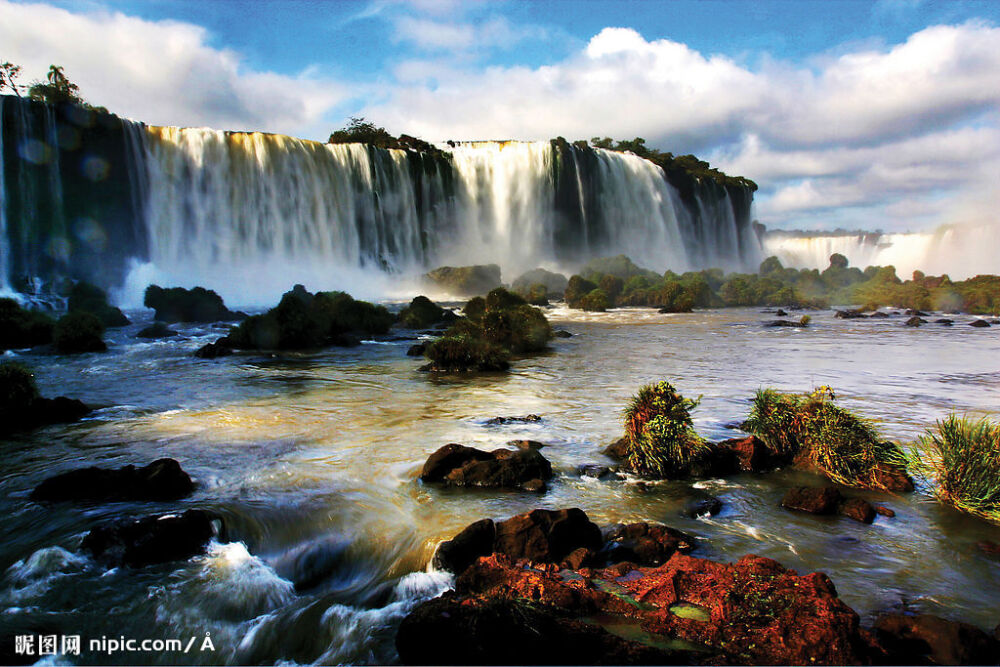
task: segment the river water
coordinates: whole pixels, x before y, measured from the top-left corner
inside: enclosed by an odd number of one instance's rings
[[[599,451],[620,435],[621,409],[641,384],[667,378],[687,397],[703,396],[694,414],[697,429],[711,440],[738,436],[729,426],[744,417],[757,387],[803,392],[825,384],[835,388],[839,404],[875,420],[885,437],[907,444],[949,412],[997,418],[1000,404],[1000,327],[902,327],[902,317],[879,320],[837,320],[830,311],[815,313],[809,329],[762,328],[760,321],[774,317],[749,308],[666,315],[637,308],[592,315],[557,307],[548,318],[575,336],[553,341],[550,353],[518,360],[508,374],[436,377],[416,370],[422,361],[404,355],[410,339],[310,354],[196,359],[190,353],[223,332],[210,326],[180,326],[181,337],[145,343],[131,337],[151,319],[148,311],[131,312],[135,325],[108,333],[109,353],[63,357],[24,352],[10,355],[34,368],[42,395],[74,396],[99,409],[83,422],[4,439],[4,472],[0,480],[0,621],[5,644],[21,633],[82,635],[84,663],[383,663],[395,661],[394,631],[411,606],[448,588],[450,577],[427,567],[436,544],[480,517],[502,518],[534,508],[582,507],[598,524],[639,520],[661,521],[700,537],[698,554],[726,561],[755,552],[802,572],[825,571],[842,597],[868,623],[879,610],[923,610],[991,629],[999,622],[1000,564],[975,548],[978,540],[1000,541],[1000,528],[936,504],[925,481],[907,497],[855,491],[898,512],[869,526],[848,520],[790,513],[777,506],[788,485],[819,484],[820,479],[792,471],[697,482],[596,481],[575,474],[580,463],[610,463]],[[205,557],[140,570],[109,570],[74,552],[84,534],[100,521],[194,508],[208,509],[224,517],[225,530]],[[542,441],[557,473],[546,495],[494,490],[446,490],[425,486],[416,479],[426,456],[449,441],[490,448],[521,437]],[[45,477],[85,465],[142,465],[161,457],[175,457],[197,482],[195,494],[181,502],[38,505],[26,497]],[[88,640],[103,638],[197,639],[191,652],[103,653],[87,650]],[[683,517],[685,503],[712,493],[726,504],[714,519]],[[489,426],[488,418],[532,413],[543,416],[538,423]],[[200,650],[207,632],[214,649]]]

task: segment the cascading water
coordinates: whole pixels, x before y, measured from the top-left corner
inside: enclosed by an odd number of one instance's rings
[[[234,304],[268,304],[297,281],[316,289],[342,288],[369,297],[389,292],[389,277],[414,275],[443,264],[498,263],[508,280],[535,266],[571,272],[592,257],[623,254],[656,271],[718,267],[750,269],[760,261],[759,248],[749,232],[750,192],[742,201],[721,185],[695,183],[679,193],[655,164],[633,155],[552,142],[479,142],[449,147],[451,155],[380,149],[358,144],[331,145],[268,134],[151,127],[105,115],[5,98],[4,149],[6,232],[3,237],[5,276],[40,278],[50,283],[61,278],[86,279],[119,292],[123,302],[136,305],[149,282],[214,288]]]
[[[763,239],[763,251],[766,256],[776,255],[786,267],[826,269],[831,254],[838,253],[846,257],[851,265],[862,269],[871,266],[894,266],[899,277],[907,280],[916,269],[930,275],[948,274],[952,279],[961,280],[980,274],[993,274],[997,272],[995,248],[1000,247],[1000,224],[946,226],[927,233],[823,235],[809,236],[805,235],[769,232]]]

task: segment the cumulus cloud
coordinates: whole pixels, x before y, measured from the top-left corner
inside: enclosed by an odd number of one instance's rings
[[[22,65],[26,77],[43,79],[50,64],[62,64],[68,77],[80,86],[82,95],[92,103],[152,124],[210,126],[226,129],[245,129],[297,133],[317,123],[330,108],[348,96],[345,86],[304,74],[294,77],[246,68],[237,53],[209,46],[210,35],[200,26],[174,21],[148,21],[115,12],[74,13],[43,4],[17,4],[0,0],[0,42],[3,58]]]

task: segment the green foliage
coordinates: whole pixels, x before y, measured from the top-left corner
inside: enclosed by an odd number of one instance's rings
[[[642,386],[624,411],[624,420],[626,451],[624,464],[628,470],[643,475],[659,478],[672,478],[686,476],[692,465],[703,459],[710,451],[710,445],[694,431],[690,413],[698,404],[701,399],[684,399],[669,382],[662,381],[658,383]]]
[[[91,313],[82,311],[68,312],[56,322],[53,332],[53,340],[57,350],[62,353],[67,354],[105,351],[107,347],[103,340],[103,336],[105,329],[104,325],[99,318]]]
[[[547,286],[542,283],[537,283],[532,285],[531,285],[525,297],[527,302],[531,305],[538,306],[545,306],[549,305],[548,292]]]
[[[502,311],[527,304],[524,298],[501,287],[497,287],[489,292],[485,298],[485,308],[486,312]]]
[[[425,356],[433,362],[435,369],[451,371],[461,370],[492,371],[501,371],[509,368],[510,353],[500,346],[468,333],[450,333],[432,343],[425,350]]]
[[[384,149],[408,149],[440,156],[449,156],[431,144],[406,134],[395,137],[382,127],[378,126],[362,117],[352,117],[348,125],[333,132],[328,139],[328,143],[334,144],[353,143],[361,143]]]
[[[51,65],[47,77],[47,82],[36,81],[28,88],[28,95],[32,100],[52,105],[65,104],[73,104],[91,110],[107,113],[107,108],[91,106],[79,93],[79,86],[71,82],[66,76],[62,66]]]
[[[562,295],[566,289],[568,282],[566,276],[539,268],[524,273],[514,280],[511,286],[512,290],[526,296],[535,286],[540,284],[545,286],[547,295],[553,296]]]
[[[486,309],[486,301],[480,295],[469,300],[463,309],[464,316],[473,322],[479,322],[481,321]]]
[[[39,396],[32,373],[25,365],[15,362],[2,362],[0,366],[0,411],[16,411],[29,407]]]
[[[610,303],[614,303],[622,292],[624,283],[623,279],[617,276],[609,274],[605,274],[598,282],[599,289],[605,293]]]
[[[644,276],[652,280],[657,280],[661,277],[655,272],[638,266],[626,255],[622,254],[618,256],[597,258],[590,261],[581,269],[580,274],[592,281],[600,281],[604,275],[610,275],[625,281],[634,276]]]
[[[962,511],[1000,523],[1000,424],[984,419],[975,421],[951,415],[919,439],[922,449],[914,450],[913,455],[922,472],[936,482],[936,494],[943,501]]]
[[[476,265],[460,267],[439,267],[429,272],[424,276],[431,284],[447,291],[451,294],[470,295],[483,294],[501,285],[501,268],[495,264],[489,265]]]
[[[0,350],[27,348],[51,342],[55,322],[51,318],[44,314],[21,308],[17,301],[9,298],[0,298]]]
[[[762,262],[759,268],[759,274],[763,276],[776,272],[783,271],[783,267],[779,259],[775,256],[770,256]]]
[[[130,322],[121,310],[109,304],[104,290],[85,282],[77,282],[70,291],[68,302],[68,311],[73,312],[81,311],[93,314],[107,327],[118,327],[127,326]]]
[[[598,288],[593,290],[579,300],[576,307],[585,311],[594,312],[604,312],[611,307],[611,302],[607,295],[602,289]]]
[[[569,280],[563,297],[570,308],[580,308],[579,302],[590,293],[597,289],[597,284],[583,278],[579,275],[572,275]]]
[[[405,327],[415,329],[426,328],[439,323],[455,320],[456,316],[451,311],[439,306],[426,297],[421,295],[414,298],[408,306],[401,310],[398,316],[399,322]]]
[[[17,83],[17,79],[19,78],[22,71],[22,67],[9,62],[0,63],[0,94],[6,89],[10,89],[17,97],[21,97],[21,91],[26,87]]]
[[[836,483],[867,488],[884,488],[876,473],[880,464],[905,468],[906,460],[901,451],[891,443],[882,441],[872,423],[835,405],[832,391],[827,387],[822,387],[807,395],[780,393],[772,389],[763,389],[758,391],[747,419],[742,425],[742,429],[755,435],[775,451],[785,456],[808,460],[812,465]]]

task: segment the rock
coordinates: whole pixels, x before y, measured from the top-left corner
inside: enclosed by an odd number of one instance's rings
[[[525,491],[531,492],[542,493],[546,491],[547,489],[546,483],[540,478],[535,478],[523,483],[520,488]]]
[[[953,324],[953,320],[946,318],[940,318],[933,321],[936,323],[941,324],[945,326],[952,326]]]
[[[501,416],[495,417],[490,419],[485,422],[487,426],[503,425],[511,423],[532,423],[541,421],[541,416],[533,414],[522,416],[513,416],[509,417]]]
[[[442,323],[447,324],[455,321],[459,318],[453,311],[440,307],[425,296],[416,296],[410,304],[399,312],[398,317],[400,324],[404,327],[412,329],[424,329]]]
[[[497,487],[544,491],[544,484],[539,485],[535,480],[542,481],[552,478],[551,464],[533,447],[525,445],[516,450],[500,449],[488,452],[456,444],[443,446],[429,457],[422,470],[421,480],[455,486]]]
[[[396,648],[403,665],[560,665],[684,664],[688,662],[680,651],[669,651],[620,638],[597,625],[573,619],[565,612],[547,605],[537,604],[521,598],[467,599],[450,592],[419,605],[404,618],[396,636]]]
[[[430,283],[452,295],[472,296],[485,293],[501,285],[501,268],[495,264],[458,267],[440,267],[429,272],[424,276]]]
[[[992,325],[1000,325],[1000,318],[993,318],[989,320],[987,321]]]
[[[222,342],[226,339],[221,339],[215,342],[207,344],[197,350],[193,355],[199,358],[212,359],[225,356],[229,356],[233,354],[233,349],[227,346]]]
[[[446,335],[431,343],[425,349],[425,355],[432,361],[419,370],[438,372],[487,372],[504,371],[509,368],[510,354],[508,350],[495,343],[478,338],[467,336],[454,336]]]
[[[180,287],[164,288],[154,284],[147,287],[144,297],[144,305],[155,310],[155,319],[166,323],[181,322],[201,322],[205,323],[243,319],[242,314],[230,311],[216,292],[199,287],[188,290]]]
[[[557,338],[566,338],[573,337],[573,334],[565,330],[557,330],[552,334]]]
[[[136,334],[135,338],[157,339],[174,336],[179,332],[169,328],[164,322],[155,322],[150,326],[145,328]]]
[[[12,298],[0,298],[0,352],[10,349],[16,349],[27,348],[50,343],[52,340],[53,330],[55,322],[49,316],[42,313],[30,310],[22,309],[18,302]]]
[[[881,311],[875,311],[869,315],[869,318],[873,318],[882,319],[890,317],[889,313]]]
[[[918,327],[922,325],[927,323],[927,321],[916,316],[913,316],[906,320],[903,326],[914,327]]]
[[[130,322],[120,309],[109,304],[104,290],[85,282],[79,282],[74,285],[69,294],[67,305],[68,312],[87,312],[98,318],[104,326],[110,328],[128,326]]]
[[[215,532],[210,515],[202,510],[188,510],[180,515],[149,516],[138,520],[126,520],[96,527],[85,536],[81,544],[81,549],[90,553],[98,560],[114,567],[121,566],[137,567],[179,560],[186,560],[204,552]]]
[[[58,320],[53,331],[53,341],[59,353],[70,354],[107,351],[107,347],[103,340],[104,326],[97,316],[87,312],[78,311],[67,313]]]
[[[683,512],[687,517],[696,518],[700,516],[714,516],[721,512],[723,505],[722,501],[715,497],[711,497],[704,499],[691,501],[685,507]]]
[[[690,535],[661,524],[642,522],[630,524],[613,526],[604,532],[605,544],[598,555],[608,565],[627,561],[642,566],[656,567],[662,565],[675,553],[690,553],[695,547],[695,539]]]
[[[893,493],[906,493],[913,492],[915,487],[912,479],[907,473],[905,468],[885,463],[880,463],[876,468],[874,474],[874,480],[877,486]]]
[[[906,315],[911,316],[926,317],[928,314],[922,311],[913,309],[906,309]]]
[[[582,477],[588,477],[598,479],[606,478],[612,474],[612,469],[608,466],[597,464],[583,464],[577,467],[577,473]]]
[[[518,449],[523,450],[537,451],[548,446],[545,444],[537,441],[522,439],[520,440],[512,440],[505,443]]]
[[[992,326],[986,320],[980,319],[976,319],[969,323],[969,326],[981,328],[986,328]]]
[[[832,487],[816,488],[802,487],[788,489],[780,505],[786,508],[816,514],[831,515],[836,513],[843,498],[840,492]]]
[[[745,472],[761,472],[772,468],[781,463],[771,449],[761,440],[752,435],[744,438],[737,438],[725,440],[718,443],[717,447],[731,450],[735,455],[739,470]]]
[[[40,397],[31,371],[23,365],[15,362],[0,363],[0,435],[24,429],[30,429],[50,424],[76,421],[90,412],[89,408],[80,401],[63,397],[49,399]]]
[[[175,459],[163,458],[140,468],[131,465],[118,469],[91,467],[70,471],[44,480],[31,494],[31,499],[37,501],[107,501],[140,500],[164,501],[181,499],[193,492],[194,484]]]
[[[778,317],[787,317],[788,313],[782,309],[780,308],[776,310],[775,315]]]
[[[867,316],[861,310],[855,309],[849,309],[845,310],[836,310],[834,317],[840,319],[849,319],[866,318]]]
[[[627,451],[627,442],[625,438],[620,438],[612,443],[601,452],[613,459],[620,460],[626,457]]]
[[[551,296],[559,296],[563,294],[569,281],[565,275],[548,271],[544,269],[539,268],[528,271],[522,274],[512,282],[511,289],[519,293],[528,294],[533,286],[539,285],[543,285],[547,294]]]
[[[950,665],[982,665],[997,664],[1000,657],[1000,642],[980,629],[968,624],[944,619],[936,616],[925,614],[910,616],[899,614],[891,614],[876,620],[875,635],[890,655],[891,664],[927,664]]]
[[[550,636],[530,614],[530,609],[545,609],[571,619],[596,619],[604,627],[616,628],[625,636],[641,637],[647,645],[687,646],[700,652],[660,660],[660,664],[870,664],[881,654],[868,633],[861,629],[858,615],[839,599],[827,575],[816,573],[800,576],[772,560],[750,555],[731,565],[676,553],[656,569],[623,563],[604,569],[583,568],[573,572],[554,566],[531,566],[498,552],[477,560],[455,579],[455,592],[438,599],[455,606],[419,605],[401,627],[417,624],[406,630],[406,644],[429,652],[420,655],[423,662],[453,662],[449,641],[462,641],[474,647],[486,642],[499,625],[479,617],[475,624],[471,620],[481,604],[525,603],[524,622],[538,625],[537,635],[548,640]],[[457,656],[455,662],[466,658],[468,663],[506,662],[539,664],[546,662],[546,655],[492,655],[488,659],[479,654]],[[579,657],[563,653],[547,659],[548,664],[600,661],[631,664],[638,660],[596,655]],[[433,641],[418,629],[427,617],[448,627]],[[561,651],[567,650],[565,642],[549,642]],[[401,659],[411,660],[401,649]]]
[[[471,524],[452,539],[441,544],[434,557],[434,566],[459,574],[481,557],[496,553],[500,553],[514,559],[527,559],[536,563],[559,563],[578,548],[586,548],[596,552],[603,544],[600,529],[588,519],[585,513],[578,509],[549,510],[537,509],[527,513],[518,515],[497,523],[487,519]]]
[[[892,518],[896,516],[896,512],[891,509],[881,505],[875,506],[876,512],[880,515],[888,518]]]
[[[860,498],[850,498],[841,503],[839,510],[840,514],[859,522],[867,524],[871,524],[874,520],[877,513],[875,508],[868,502]]]
[[[427,348],[429,343],[425,341],[410,346],[406,352],[407,356],[423,356]]]

